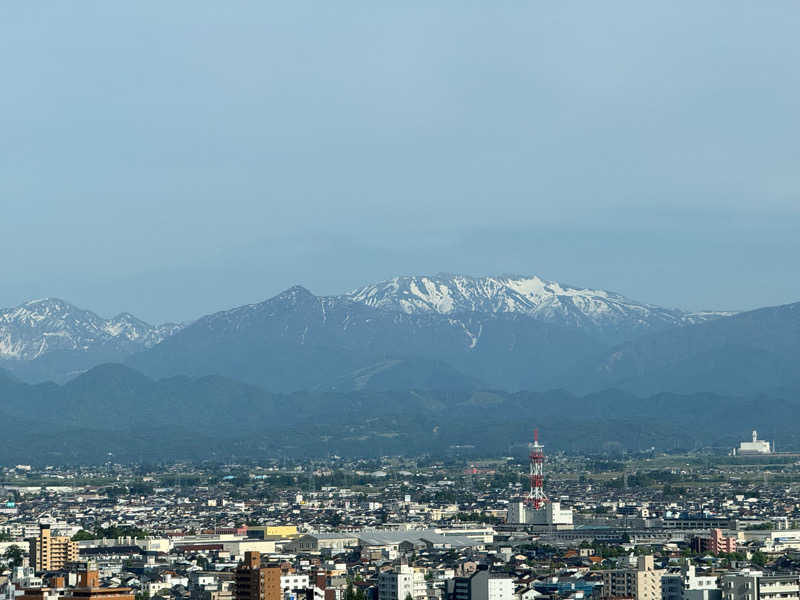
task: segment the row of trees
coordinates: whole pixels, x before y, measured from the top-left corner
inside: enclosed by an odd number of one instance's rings
[[[93,532],[82,530],[78,531],[72,538],[73,541],[91,540],[104,538],[109,539],[123,537],[144,538],[149,535],[147,531],[134,526],[113,526],[105,528],[99,527],[95,528]]]

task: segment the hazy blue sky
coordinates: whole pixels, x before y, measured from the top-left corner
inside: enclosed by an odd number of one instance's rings
[[[312,2],[162,1],[41,3],[18,0],[0,4],[0,307],[35,297],[58,296],[106,315],[126,310],[152,321],[189,319],[204,313],[264,299],[297,282],[317,293],[340,293],[364,283],[407,273],[532,273],[568,283],[605,287],[645,301],[688,308],[746,308],[800,300],[800,2],[786,1],[585,2],[490,1]]]

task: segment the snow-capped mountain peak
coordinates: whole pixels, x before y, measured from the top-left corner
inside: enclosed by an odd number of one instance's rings
[[[723,315],[716,313],[689,313],[635,301],[610,291],[577,287],[546,280],[537,276],[504,275],[500,276],[472,277],[464,275],[439,274],[434,276],[405,276],[357,289],[347,295],[350,299],[378,308],[411,314],[429,312],[444,314],[470,312],[496,313],[500,312],[519,313],[541,320],[613,336],[616,332],[622,338],[675,325],[694,323]]]
[[[128,313],[122,313],[111,319],[105,319],[90,311],[79,308],[59,298],[45,298],[26,302],[16,307],[0,310],[0,359],[33,360],[51,351],[67,351],[88,352],[102,348],[112,355],[116,353],[123,354],[153,346],[181,327],[175,324],[152,326]]]

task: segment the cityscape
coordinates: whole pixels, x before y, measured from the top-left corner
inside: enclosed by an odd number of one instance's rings
[[[82,598],[229,600],[351,600],[355,598],[404,600],[541,599],[546,600],[629,598],[636,600],[768,600],[800,597],[800,456],[775,454],[770,443],[757,440],[757,432],[726,456],[645,454],[617,459],[548,453],[535,430],[527,459],[503,457],[475,460],[389,457],[355,460],[341,458],[295,463],[121,465],[111,461],[92,467],[14,465],[4,469],[1,491],[7,499],[0,513],[0,549],[6,570],[1,583],[7,600]]]
[[[568,1],[360,0],[1,0],[0,22],[0,600],[800,600],[800,1],[796,0],[572,0]]]

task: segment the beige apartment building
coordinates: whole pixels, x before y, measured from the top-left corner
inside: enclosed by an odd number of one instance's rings
[[[603,572],[603,585],[602,598],[630,598],[636,600],[661,600],[662,595],[661,578],[665,574],[664,570],[654,568],[653,556],[639,556],[637,562],[637,567],[633,569],[618,569]]]
[[[61,570],[67,563],[78,561],[78,544],[65,536],[51,536],[50,525],[41,525],[38,537],[30,541],[30,559],[36,572]]]

